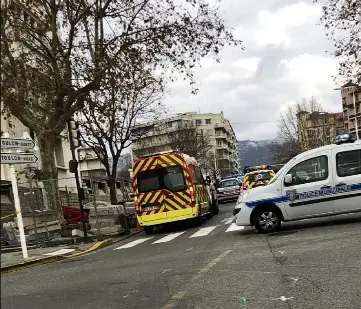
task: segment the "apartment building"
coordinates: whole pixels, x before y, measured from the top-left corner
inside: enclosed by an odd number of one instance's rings
[[[298,138],[302,146],[303,150],[313,149],[314,148],[333,143],[335,138],[337,135],[345,132],[344,128],[343,113],[311,112],[302,111],[297,114],[298,126]]]
[[[68,164],[72,157],[66,129],[65,129],[57,139],[55,145],[55,150],[54,155],[55,161],[58,171],[59,187],[76,188],[74,179],[73,181],[74,174],[69,172]],[[1,114],[1,133],[9,133],[10,137],[17,138],[22,138],[23,132],[27,132],[32,139],[36,142],[36,136],[13,115],[5,115]],[[23,171],[27,168],[27,164],[16,164],[15,169],[18,175],[18,183],[27,187],[27,180]],[[7,165],[1,165],[1,183],[5,182],[10,183],[10,179],[9,170]],[[38,158],[38,160],[35,164],[31,164],[31,167],[37,170],[41,168],[41,158],[40,151],[36,146],[33,151]],[[4,110],[2,106],[0,110]]]
[[[358,129],[358,134],[361,139],[361,86],[350,82],[342,86],[340,90],[341,94],[343,112],[343,116],[345,131],[351,134],[356,138],[357,134],[356,133],[356,126]]]
[[[141,156],[162,151],[172,150],[176,150],[170,138],[171,134],[180,130],[195,129],[199,134],[200,138],[205,138],[210,145],[207,155],[207,162],[200,164],[205,174],[215,170],[222,176],[226,176],[239,172],[239,155],[237,139],[229,120],[225,118],[222,111],[221,114],[188,112],[171,117],[160,122],[155,122],[138,125],[133,131],[133,139],[132,154],[134,159]],[[185,142],[195,142],[190,140]]]

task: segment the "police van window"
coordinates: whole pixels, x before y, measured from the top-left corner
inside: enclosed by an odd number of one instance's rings
[[[361,174],[361,150],[355,150],[351,151],[346,151],[337,153],[336,158],[337,176],[342,177],[357,175]]]
[[[143,193],[157,190],[166,189],[173,191],[183,191],[186,187],[185,180],[182,168],[179,166],[171,166],[169,167],[161,168],[140,172],[138,175],[138,186],[139,192]]]
[[[286,186],[293,185],[291,186],[302,184],[320,181],[324,180],[328,178],[328,160],[327,156],[321,156],[312,158],[299,163],[290,170],[287,174],[292,174],[293,182],[290,184],[285,184]]]

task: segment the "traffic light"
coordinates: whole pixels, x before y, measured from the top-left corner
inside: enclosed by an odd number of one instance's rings
[[[71,138],[73,142],[73,145],[74,149],[80,147],[81,145],[80,140],[80,136],[79,125],[75,120],[71,119],[70,122],[70,129],[69,138]]]

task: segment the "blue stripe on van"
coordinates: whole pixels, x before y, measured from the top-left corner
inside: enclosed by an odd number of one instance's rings
[[[356,184],[333,187],[325,189],[316,190],[299,193],[296,194],[296,199],[292,200],[292,202],[299,200],[307,199],[309,198],[316,197],[329,196],[344,193],[350,192],[361,191],[361,183]],[[281,196],[265,199],[257,200],[245,203],[246,207],[253,208],[261,204],[268,203],[279,203],[289,201],[289,196]],[[343,198],[343,196],[339,196],[339,198]],[[344,196],[347,198],[347,195]],[[332,197],[329,198],[332,199]]]

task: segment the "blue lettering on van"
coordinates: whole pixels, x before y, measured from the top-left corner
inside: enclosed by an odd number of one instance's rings
[[[245,201],[246,206],[252,208],[265,203],[279,203],[289,201],[293,202],[297,200],[302,200],[311,198],[328,196],[332,195],[345,193],[348,192],[361,191],[361,183],[358,184],[346,185],[316,190],[298,193],[293,190],[287,191],[286,195],[284,196],[277,197],[246,202]]]

